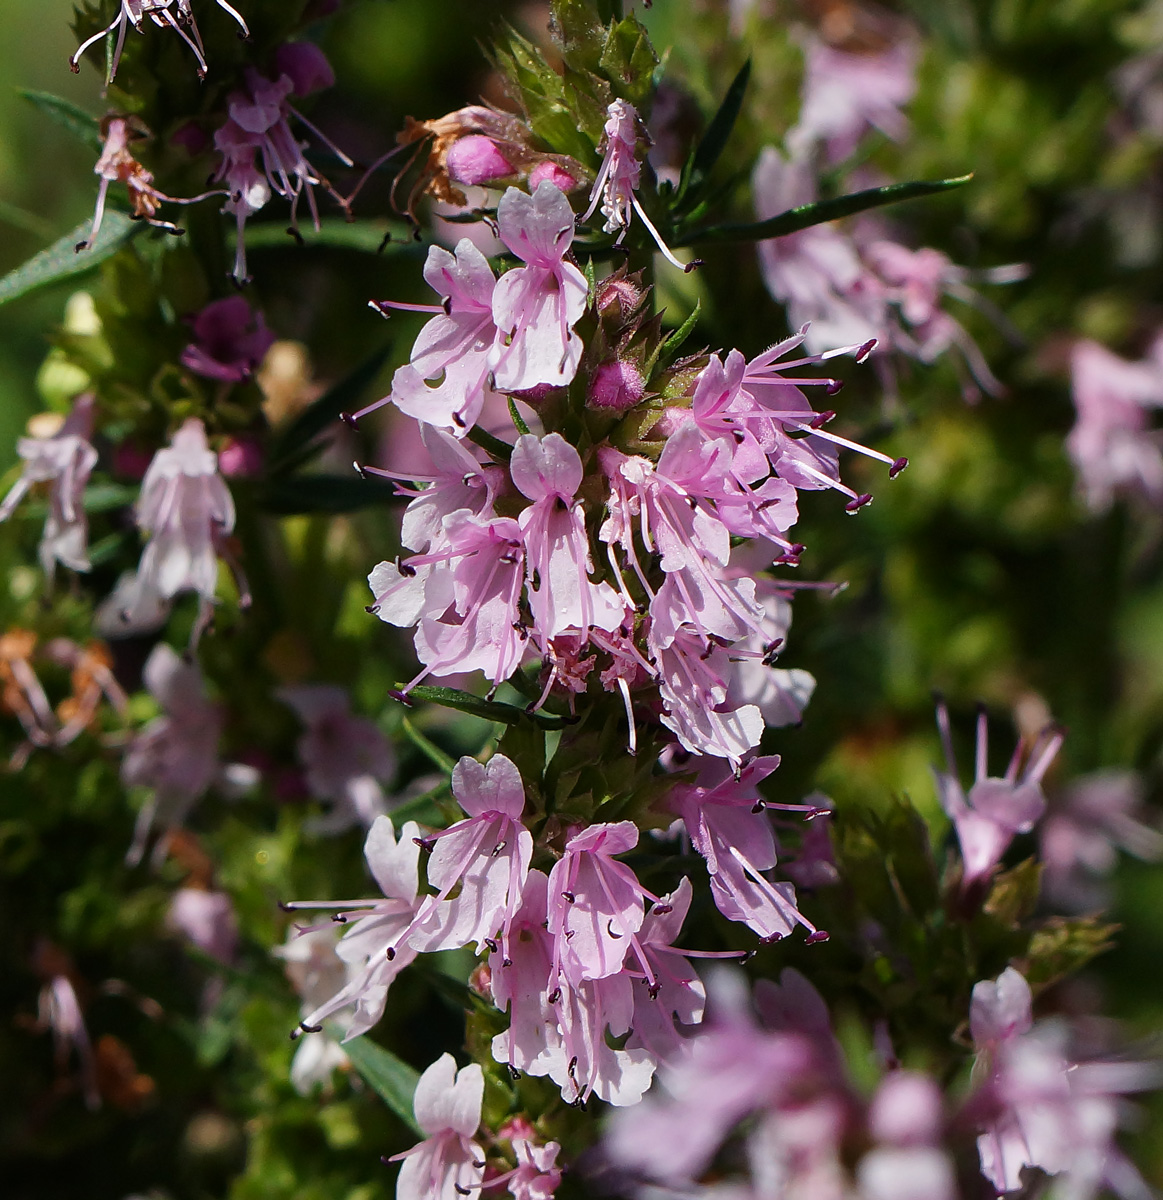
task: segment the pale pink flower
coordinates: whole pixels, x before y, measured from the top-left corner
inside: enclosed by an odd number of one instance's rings
[[[1053,903],[1067,905],[1072,911],[1104,908],[1107,890],[1098,882],[1115,870],[1119,849],[1150,862],[1163,858],[1163,833],[1139,818],[1145,811],[1144,802],[1145,785],[1139,773],[1127,770],[1103,770],[1075,779],[1058,795],[1051,798],[1050,806],[1039,827],[1040,855],[1043,866],[1043,889]]]
[[[282,57],[275,62],[280,75],[272,81],[250,66],[245,73],[245,88],[231,92],[228,98],[228,120],[214,134],[214,143],[222,159],[213,178],[225,184],[230,198],[222,211],[236,215],[237,239],[234,278],[241,283],[247,279],[244,237],[246,219],[265,205],[273,192],[291,202],[291,230],[297,231],[299,197],[305,195],[313,223],[318,230],[320,220],[313,188],[320,185],[341,205],[345,204],[330,184],[305,158],[304,147],[291,130],[292,117],[305,126],[348,167],[354,163],[293,107],[288,98],[302,87],[328,86],[334,80],[319,50],[299,44],[284,47]]]
[[[514,519],[474,517],[468,510],[457,510],[444,519],[439,543],[425,555],[415,555],[398,565],[380,563],[368,578],[375,599],[371,610],[383,621],[405,628],[417,624],[414,647],[424,668],[403,690],[404,694],[429,674],[438,677],[481,669],[494,687],[513,673],[525,652],[525,633],[519,607],[524,579],[524,547],[522,530]]]
[[[598,208],[605,219],[604,232],[618,234],[615,244],[620,246],[635,212],[663,255],[673,265],[684,271],[690,271],[698,263],[684,264],[676,258],[650,220],[636,194],[640,183],[641,166],[637,151],[639,138],[644,134],[636,108],[624,99],[616,99],[608,106],[603,135],[603,159],[591,192],[589,205],[579,220],[587,222]]]
[[[745,924],[765,940],[774,941],[789,935],[799,923],[808,930],[808,943],[826,940],[828,934],[818,930],[798,909],[792,884],[772,881],[766,875],[777,863],[776,843],[767,807],[758,790],[758,784],[779,766],[778,756],[754,758],[739,771],[738,777],[719,768],[706,770],[703,783],[675,787],[669,807],[681,817],[693,847],[706,859],[713,899],[720,912],[729,919]],[[780,808],[815,815],[811,807],[776,805]]]
[[[156,217],[162,203],[191,204],[221,192],[211,191],[189,198],[171,197],[160,191],[154,184],[154,176],[134,156],[129,149],[131,142],[146,135],[128,117],[112,116],[106,119],[102,127],[104,141],[102,151],[93,168],[100,180],[94,215],[87,238],[74,247],[78,253],[91,247],[97,239],[103,221],[109,185],[118,182],[126,184],[132,218],[177,235],[185,232],[172,223]]]
[[[267,329],[261,312],[255,311],[242,296],[232,296],[209,303],[193,319],[192,324],[195,340],[184,349],[179,359],[183,366],[204,377],[223,382],[241,382],[250,377],[261,362],[275,340],[274,335]]]
[[[436,904],[409,940],[420,950],[456,949],[475,942],[476,953],[499,946],[502,956],[509,954],[510,929],[517,914],[533,850],[532,834],[520,823],[525,803],[524,785],[516,767],[505,755],[496,754],[484,765],[469,757],[462,757],[452,772],[452,793],[469,818],[425,840],[432,851],[427,868],[428,883],[437,890]],[[459,889],[455,897],[448,898],[453,889]]]
[[[313,823],[317,831],[338,832],[359,823],[369,827],[386,808],[382,785],[395,773],[395,754],[374,721],[351,714],[349,696],[343,688],[324,685],[301,685],[279,689],[276,695],[296,712],[305,727],[297,748],[312,796],[335,805],[329,816]]]
[[[635,1108],[615,1115],[606,1132],[605,1151],[615,1165],[634,1174],[679,1189],[687,1188],[702,1173],[732,1130],[751,1113],[759,1113],[794,1095],[814,1065],[811,1044],[800,1035],[762,1030],[753,1018],[743,977],[720,972],[709,979],[709,1019],[689,1041],[687,1052],[660,1067],[660,1087]]]
[[[683,747],[690,752],[728,760],[733,769],[740,767],[745,756],[759,744],[765,726],[762,714],[755,704],[731,705],[728,694],[734,670],[729,651],[714,645],[708,654],[707,642],[693,630],[681,629],[665,647],[648,643],[651,657],[657,669],[659,690],[663,704],[662,723],[674,733]]]
[[[989,879],[1016,835],[1030,831],[1043,814],[1047,803],[1040,784],[1061,746],[1064,734],[1054,727],[1047,727],[1030,748],[1019,742],[1004,777],[988,777],[988,722],[984,710],[978,716],[974,783],[966,794],[958,778],[947,707],[942,700],[937,706],[937,721],[946,758],[947,771],[934,771],[938,797],[943,808],[955,826],[963,862],[963,892],[974,891]]]
[[[202,675],[196,662],[183,659],[166,643],[157,643],[146,662],[142,680],[163,711],[131,739],[120,769],[124,785],[149,787],[154,794],[139,815],[129,859],[132,864],[140,860],[151,826],[158,820],[168,831],[180,826],[194,803],[207,791],[219,772],[218,745],[224,720],[220,706],[207,698]],[[167,838],[163,838],[154,853],[164,854]]]
[[[71,1052],[76,1054],[80,1072],[80,1083],[86,1106],[91,1110],[100,1109],[101,1101],[92,1046],[77,993],[68,975],[62,972],[47,976],[38,996],[38,1024],[41,1029],[51,1029],[57,1072],[64,1072]],[[38,956],[47,961],[53,956],[50,950]]]
[[[424,479],[412,473],[407,477],[414,482],[426,482],[428,486],[416,491],[398,485],[399,494],[413,496],[406,508],[401,526],[401,543],[417,552],[427,551],[440,536],[444,519],[459,509],[465,509],[476,515],[491,515],[495,498],[504,484],[504,468],[494,464],[480,464],[463,443],[434,426],[421,422],[419,428],[421,441],[431,460],[434,473]],[[382,473],[373,468],[364,468],[376,474]]]
[[[167,602],[184,591],[196,591],[200,600],[200,615],[194,634],[194,641],[211,615],[218,578],[218,557],[236,521],[232,497],[218,470],[217,455],[208,447],[204,426],[198,418],[188,418],[171,439],[171,445],[156,452],[143,481],[136,511],[138,525],[151,535],[142,555],[136,576],[143,591]]]
[[[479,1064],[471,1063],[458,1072],[452,1056],[446,1053],[423,1072],[416,1087],[413,1104],[417,1124],[428,1137],[408,1151],[392,1156],[391,1161],[402,1161],[396,1189],[397,1200],[458,1200],[481,1187],[485,1162],[484,1151],[473,1139],[480,1124],[484,1085],[483,1073]]]
[[[555,941],[547,931],[547,875],[533,868],[527,873],[518,910],[511,925],[507,953],[493,956],[490,961],[490,987],[494,1005],[503,1013],[509,1011],[509,1027],[492,1039],[492,1054],[497,1061],[536,1076],[548,1075],[552,1062],[561,1055],[561,1039],[555,1009],[549,1000]]]
[[[195,55],[198,77],[203,79],[208,69],[204,49],[192,9],[192,0],[120,0],[119,10],[111,22],[84,42],[70,58],[70,68],[78,73],[80,58],[89,47],[105,39],[116,30],[117,37],[106,81],[111,84],[117,72],[127,31],[131,25],[136,32],[144,32],[143,25],[148,18],[155,27],[172,29]],[[250,38],[249,30],[242,16],[225,0],[216,0],[218,6],[229,14],[238,24],[243,37]]]
[[[401,970],[415,960],[417,952],[406,940],[427,908],[428,900],[418,893],[419,827],[415,822],[405,822],[397,838],[390,818],[380,815],[371,826],[365,842],[365,859],[384,898],[340,902],[298,901],[282,906],[288,910],[331,909],[339,922],[348,926],[336,952],[351,969],[346,984],[304,1016],[299,1026],[303,1032],[319,1032],[322,1021],[353,1007],[355,1011],[348,1021],[344,1042],[369,1031],[383,1015],[389,988]]]
[[[580,454],[556,432],[540,440],[532,434],[520,436],[511,455],[510,472],[515,487],[533,502],[518,518],[525,541],[527,573],[530,577],[527,595],[533,619],[533,634],[544,642],[570,630],[578,632],[584,644],[588,631],[595,626],[611,633],[621,626],[627,611],[609,583],[593,583],[590,578],[593,568],[583,506],[574,500],[584,478]]]
[[[167,916],[168,926],[205,954],[223,964],[229,965],[235,956],[239,934],[236,913],[230,897],[224,892],[192,887],[182,887],[173,894]]]
[[[657,1062],[667,1061],[680,1052],[685,1044],[684,1034],[703,1020],[706,993],[703,983],[684,952],[673,944],[678,938],[690,907],[693,891],[689,878],[684,877],[674,892],[663,895],[646,915],[637,939],[649,975],[636,960],[633,952],[628,952],[624,970],[634,978],[634,998],[633,1031],[627,1045],[627,1049],[646,1048]]]
[[[811,35],[805,44],[805,72],[801,108],[797,124],[787,135],[788,144],[808,152],[817,143],[825,143],[829,162],[838,163],[849,156],[867,131],[874,128],[895,140],[903,140],[909,125],[901,110],[912,98],[916,89],[917,48],[910,37],[898,40],[882,50],[854,52],[835,47]]]
[[[1163,407],[1163,340],[1156,343],[1148,357],[1138,363],[1122,359],[1095,341],[1083,340],[1076,343],[1071,356],[1072,391],[1078,419],[1065,444],[1078,473],[1080,490],[1090,510],[1100,512],[1109,508],[1116,494],[1140,495],[1153,504],[1163,502],[1163,446],[1157,433],[1149,428],[1149,409]]]
[[[505,1178],[507,1189],[516,1200],[551,1200],[561,1182],[562,1170],[556,1163],[561,1146],[555,1141],[539,1144],[530,1138],[513,1135],[510,1142],[518,1165],[515,1170]]]
[[[284,962],[286,973],[302,1002],[302,1016],[306,1015],[344,987],[358,968],[341,960],[336,952],[339,926],[314,928],[302,933],[291,927],[284,944],[273,949],[272,953]],[[289,1078],[299,1095],[309,1095],[317,1084],[327,1086],[335,1069],[346,1069],[349,1061],[338,1040],[323,1032],[301,1040],[292,1060]],[[330,1022],[345,1033],[349,1024],[348,1013],[333,1014]]]
[[[809,348],[818,353],[838,345],[863,342],[883,336],[887,318],[886,300],[878,281],[865,266],[851,237],[833,221],[758,243],[758,255],[765,284],[775,299],[786,306],[790,327],[811,326],[806,332]],[[784,156],[771,145],[762,150],[752,174],[752,194],[757,218],[762,221],[818,199],[815,174],[809,159]]]
[[[576,265],[565,260],[574,236],[574,216],[566,196],[546,180],[531,196],[510,187],[498,204],[497,219],[501,241],[527,265],[507,272],[497,283],[492,298],[492,317],[499,333],[490,358],[496,388],[510,393],[545,386],[562,387],[574,379],[584,347],[572,328],[584,314],[588,289],[585,277]]]
[[[447,428],[460,438],[476,423],[491,391],[490,370],[497,334],[492,307],[496,281],[486,256],[467,238],[460,239],[453,254],[438,246],[430,247],[424,269],[424,278],[441,299],[440,305],[414,305],[388,301],[372,302],[372,306],[387,317],[392,309],[429,312],[433,314],[414,342],[409,361],[395,372],[390,395],[352,415],[354,421],[390,400],[405,414],[430,425]]]
[[[48,438],[26,437],[18,439],[17,450],[24,463],[23,473],[0,505],[0,522],[9,518],[20,501],[36,483],[49,483],[48,510],[38,552],[42,568],[51,580],[57,561],[72,570],[88,571],[90,567],[87,550],[88,525],[83,502],[83,493],[98,456],[92,444],[94,396],[87,394],[77,398],[70,414],[55,434]]]
[[[578,832],[566,842],[564,853],[550,872],[548,890],[548,931],[555,940],[554,973],[572,984],[618,974],[644,920],[643,898],[650,895],[639,884],[631,869],[612,857],[632,850],[638,841],[638,829],[631,820],[614,823],[597,823]],[[652,977],[651,969],[642,961],[646,974]]]

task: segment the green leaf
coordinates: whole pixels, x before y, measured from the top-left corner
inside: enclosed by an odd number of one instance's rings
[[[88,239],[92,222],[88,220],[0,280],[0,305],[39,288],[67,278],[87,273],[112,256],[125,245],[144,227],[144,223],[131,220],[126,214],[107,208],[95,245],[78,253],[75,246]]]
[[[371,1040],[365,1035],[347,1041],[342,1045],[356,1071],[406,1125],[423,1138],[424,1132],[417,1123],[413,1108],[413,1100],[420,1073],[390,1052]]]
[[[520,435],[527,435],[530,431],[528,426],[517,409],[516,404],[512,396],[508,396],[508,407],[510,415],[515,427]]]
[[[50,93],[28,89],[18,89],[18,93],[96,153],[100,154],[103,148],[103,140],[98,119],[70,101]]]
[[[293,458],[297,466],[302,460],[298,455],[319,433],[338,420],[343,412],[354,409],[366,390],[379,374],[391,352],[391,343],[378,349],[341,380],[299,414],[274,438],[270,456],[270,474],[277,475],[285,472]]]
[[[719,159],[733,130],[742,106],[751,71],[751,62],[748,58],[733,80],[691,158],[688,170],[684,170],[678,197],[680,208],[683,201],[705,183]]]
[[[389,502],[396,498],[395,488],[391,483],[363,477],[354,474],[350,477],[324,474],[288,476],[270,481],[259,490],[259,503],[268,511],[281,515],[295,515],[317,513],[345,513]]]
[[[617,95],[640,109],[648,104],[654,90],[653,76],[658,60],[645,29],[635,16],[631,15],[610,26],[599,65]]]
[[[937,194],[962,186],[973,178],[972,173],[963,176],[937,181],[917,181],[889,185],[793,208],[764,221],[749,223],[732,223],[709,227],[676,237],[671,244],[678,247],[716,243],[734,243],[763,240],[796,232],[811,226],[842,218],[877,207]]]
[[[533,720],[547,729],[563,728],[571,722],[565,718],[557,717],[539,712],[531,713],[522,708],[502,702],[482,698],[467,692],[445,687],[421,685],[410,690],[406,699],[431,702],[489,720],[511,725],[523,720]]]
[[[701,301],[697,298],[695,308],[679,328],[670,334],[661,344],[659,357],[667,358],[676,352],[687,340],[698,322],[701,312]]]
[[[478,425],[474,425],[465,435],[466,439],[483,449],[498,463],[508,464],[513,450],[513,446],[496,437]]]

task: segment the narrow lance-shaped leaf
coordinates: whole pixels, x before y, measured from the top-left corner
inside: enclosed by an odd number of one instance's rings
[[[356,1071],[402,1121],[420,1136],[425,1136],[415,1119],[413,1101],[419,1078],[419,1072],[364,1035],[346,1042],[343,1047]]]
[[[103,147],[99,120],[70,101],[50,93],[22,88],[18,93],[98,155]]]
[[[501,723],[512,725],[522,720],[533,720],[547,729],[559,729],[570,723],[568,719],[538,712],[530,713],[526,709],[495,700],[488,700],[460,690],[445,687],[421,685],[412,688],[404,699],[408,701],[426,701]]]
[[[107,208],[101,228],[94,244],[84,251],[77,252],[76,246],[89,238],[92,221],[88,220],[0,280],[0,305],[41,287],[89,272],[127,244],[145,226],[122,213]]]
[[[681,209],[694,199],[698,190],[706,181],[725,148],[740,113],[751,70],[751,62],[748,58],[733,80],[715,114],[685,168],[678,189],[677,206]]]
[[[937,181],[918,181],[895,184],[859,192],[790,209],[764,221],[748,223],[732,223],[708,227],[675,237],[672,246],[687,246],[714,243],[735,243],[764,240],[794,233],[811,226],[842,218],[877,207],[941,193],[966,184],[974,176],[968,175]]]

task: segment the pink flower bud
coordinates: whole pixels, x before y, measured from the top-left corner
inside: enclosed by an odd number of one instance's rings
[[[219,453],[219,471],[226,477],[254,476],[260,472],[263,464],[263,457],[261,445],[255,437],[245,436],[230,439]]]
[[[471,186],[487,184],[514,175],[514,168],[501,152],[496,142],[486,135],[472,134],[458,139],[448,150],[446,164],[448,175],[453,182]]]
[[[567,171],[557,163],[550,160],[545,160],[538,164],[530,173],[528,179],[528,185],[531,191],[535,191],[540,183],[547,181],[564,193],[574,190],[578,185],[578,181]]]
[[[334,73],[323,52],[311,42],[297,42],[280,45],[275,56],[276,68],[280,76],[285,75],[291,80],[294,94],[300,97],[333,86],[335,82]]]
[[[623,412],[633,407],[642,399],[645,389],[645,384],[640,372],[632,362],[615,360],[601,365],[595,373],[590,384],[588,402],[591,406],[612,409]]]
[[[596,295],[596,306],[599,312],[604,314],[616,304],[620,315],[624,316],[635,310],[641,299],[641,290],[629,278],[612,276],[599,283]]]

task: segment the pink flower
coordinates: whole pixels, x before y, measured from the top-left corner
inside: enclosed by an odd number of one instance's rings
[[[956,829],[964,865],[963,892],[974,891],[987,881],[1017,834],[1030,831],[1045,811],[1046,801],[1040,783],[1062,744],[1063,732],[1049,726],[1023,756],[1024,746],[1019,742],[1004,777],[988,777],[988,731],[985,711],[978,716],[975,780],[967,795],[958,779],[947,707],[942,700],[937,706],[937,720],[948,766],[945,772],[934,771],[939,801]]]
[[[226,184],[230,198],[222,210],[237,216],[236,258],[233,273],[236,282],[247,280],[244,237],[245,221],[269,200],[272,192],[291,201],[291,229],[297,231],[297,210],[300,197],[305,195],[313,223],[317,229],[319,217],[313,188],[320,185],[340,203],[344,203],[329,183],[305,158],[302,146],[290,128],[291,117],[308,127],[346,166],[354,163],[292,107],[288,98],[300,86],[316,87],[327,78],[320,69],[321,52],[315,52],[310,63],[295,57],[285,62],[292,73],[287,73],[279,63],[280,75],[272,81],[251,67],[245,71],[245,88],[231,92],[228,98],[228,120],[214,135],[215,146],[222,158],[213,178]]]
[[[298,901],[283,906],[289,910],[334,909],[339,923],[350,924],[336,950],[340,958],[351,967],[347,984],[303,1017],[300,1027],[303,1032],[319,1032],[323,1020],[354,1006],[344,1041],[368,1032],[383,1015],[389,987],[401,970],[415,959],[417,952],[406,940],[426,910],[428,901],[419,895],[417,872],[419,855],[419,828],[414,821],[403,824],[398,841],[390,818],[379,815],[370,828],[365,843],[365,859],[385,898],[342,902]]]
[[[80,58],[89,47],[106,38],[116,29],[117,38],[107,77],[107,83],[111,83],[116,75],[127,31],[130,25],[139,33],[147,16],[156,27],[173,29],[194,54],[199,78],[204,78],[207,71],[207,64],[199,31],[192,12],[191,0],[120,0],[119,12],[109,24],[81,44],[70,59],[70,66],[74,73],[78,72]],[[228,13],[238,23],[243,37],[250,38],[249,30],[241,15],[225,0],[217,0],[218,6]]]
[[[818,353],[838,345],[864,342],[882,336],[887,316],[885,299],[874,276],[864,266],[854,242],[835,222],[829,222],[759,243],[758,254],[765,283],[774,298],[787,307],[788,321],[792,329],[810,324],[807,334],[809,347]],[[787,159],[770,145],[762,150],[752,174],[753,201],[758,219],[765,220],[818,199],[814,171],[809,159],[793,157]]]
[[[391,747],[373,721],[351,714],[348,694],[343,688],[321,685],[301,685],[279,689],[277,696],[294,710],[306,727],[298,745],[298,755],[305,768],[308,786],[315,798],[334,803],[333,813],[313,825],[317,831],[338,832],[358,822],[369,827],[384,810],[385,802],[381,785],[394,775],[396,763]]]
[[[1065,445],[1078,473],[1080,489],[1089,508],[1097,513],[1109,508],[1116,494],[1140,495],[1154,505],[1163,501],[1163,448],[1156,433],[1148,428],[1148,409],[1163,407],[1163,340],[1156,343],[1147,359],[1137,362],[1123,360],[1095,341],[1085,340],[1076,343],[1071,358],[1073,397],[1078,419]]]
[[[151,534],[138,567],[137,584],[145,594],[167,602],[183,591],[195,591],[200,599],[200,614],[194,635],[195,639],[211,615],[217,583],[218,557],[235,522],[235,510],[230,493],[218,472],[217,455],[208,447],[203,423],[196,418],[188,418],[172,438],[170,446],[156,452],[145,476],[136,508],[138,526]]]
[[[344,987],[354,973],[353,964],[346,964],[335,953],[339,927],[320,927],[301,933],[291,928],[284,944],[273,949],[271,953],[283,960],[286,973],[301,999],[304,1016]],[[290,1081],[299,1095],[310,1095],[316,1085],[328,1085],[334,1070],[346,1068],[350,1062],[338,1041],[324,1032],[300,1041],[291,1064]],[[345,1031],[349,1023],[344,1012],[331,1017],[332,1024]]]
[[[393,1156],[391,1161],[403,1161],[397,1183],[397,1200],[459,1200],[481,1186],[485,1162],[483,1149],[473,1138],[480,1124],[484,1085],[480,1064],[472,1063],[458,1071],[451,1055],[446,1053],[423,1072],[416,1087],[413,1106],[417,1123],[429,1137],[411,1149]]]
[[[598,207],[605,219],[604,232],[618,234],[615,244],[620,245],[630,224],[633,213],[637,214],[661,252],[675,267],[688,272],[695,264],[683,264],[673,254],[647,215],[636,195],[640,181],[641,165],[637,156],[637,145],[639,138],[639,116],[634,106],[621,99],[616,99],[608,107],[603,137],[604,145],[602,162],[591,192],[589,206],[580,219],[587,222]]]
[[[238,925],[233,903],[227,893],[191,887],[177,889],[172,898],[167,918],[169,926],[205,954],[221,963],[228,965],[234,958],[238,941]]]
[[[584,274],[572,263],[564,260],[574,236],[574,217],[567,198],[547,180],[530,196],[510,187],[498,205],[497,220],[502,242],[527,265],[507,272],[497,283],[492,298],[492,316],[499,333],[490,360],[497,389],[516,393],[543,385],[566,386],[577,372],[583,348],[581,339],[571,331],[585,311],[588,289]]]
[[[633,1031],[627,1045],[627,1049],[646,1048],[656,1061],[665,1062],[679,1054],[686,1043],[682,1034],[702,1022],[706,992],[701,980],[683,951],[672,944],[678,937],[689,910],[693,893],[689,878],[684,877],[674,892],[662,896],[644,919],[637,940],[648,972],[634,960],[634,953],[628,952],[624,970],[635,979]]]
[[[612,856],[632,850],[638,841],[638,830],[632,821],[593,824],[568,839],[563,855],[550,871],[548,890],[548,931],[555,940],[554,972],[572,984],[618,974],[644,918],[643,897],[648,896],[630,869]]]
[[[1086,911],[1104,908],[1105,890],[1097,881],[1115,870],[1119,848],[1144,860],[1155,861],[1163,857],[1163,833],[1138,818],[1144,812],[1144,782],[1134,771],[1104,770],[1075,779],[1060,795],[1051,799],[1050,807],[1039,827],[1044,892],[1054,903],[1067,905],[1071,911]]]
[[[816,142],[826,143],[828,160],[835,164],[850,156],[866,131],[874,127],[898,142],[906,135],[909,125],[901,110],[915,95],[917,50],[911,39],[901,39],[878,51],[849,52],[810,36],[805,47],[805,74],[800,115],[796,126],[787,134],[788,145],[809,151]]]
[[[90,567],[87,550],[88,525],[83,502],[83,493],[98,456],[89,440],[92,436],[94,400],[92,395],[77,397],[70,414],[55,434],[47,438],[19,438],[16,450],[25,463],[22,474],[0,505],[0,521],[6,521],[34,484],[49,483],[48,511],[38,550],[41,566],[51,580],[57,561],[72,570],[88,571]]]
[[[482,134],[469,134],[457,139],[448,150],[446,157],[446,167],[449,179],[453,182],[468,186],[488,185],[516,174],[515,167],[505,156],[501,147],[495,139]]]
[[[529,1138],[513,1135],[510,1140],[518,1166],[506,1179],[507,1189],[516,1200],[551,1200],[561,1182],[563,1170],[555,1164],[561,1148],[557,1142],[551,1141],[541,1145]]]
[[[693,847],[705,858],[710,877],[712,896],[719,911],[729,919],[745,924],[766,940],[780,940],[801,924],[809,931],[808,942],[826,941],[827,934],[820,931],[797,909],[794,889],[790,883],[772,883],[765,874],[777,864],[776,845],[771,823],[757,785],[779,765],[778,756],[754,758],[743,767],[737,778],[719,768],[707,770],[705,784],[677,786],[671,799],[671,809],[681,816]]]
[[[526,651],[519,607],[524,579],[524,551],[522,530],[512,518],[484,519],[458,509],[443,520],[440,542],[425,555],[415,555],[398,566],[382,562],[368,577],[375,600],[371,610],[384,621],[405,628],[420,622],[415,635],[416,654],[425,667],[403,690],[404,694],[428,675],[442,676],[481,669],[494,686],[510,676]]]
[[[152,824],[158,819],[168,831],[181,825],[193,804],[205,793],[219,772],[218,746],[224,718],[220,707],[206,697],[201,671],[195,662],[185,660],[165,643],[157,643],[146,662],[142,680],[163,711],[131,740],[122,763],[121,776],[124,785],[149,787],[154,795],[140,813],[129,857],[131,864],[140,860]],[[163,838],[154,854],[164,854],[167,839]]]
[[[453,255],[439,246],[430,246],[423,277],[442,298],[440,306],[421,306],[384,301],[371,304],[386,316],[391,308],[433,312],[433,317],[422,329],[413,346],[409,362],[396,371],[389,396],[353,415],[355,420],[390,400],[405,414],[428,424],[449,429],[459,438],[475,424],[491,391],[490,364],[497,335],[492,309],[496,281],[487,259],[468,238],[461,238]]]
[[[182,353],[180,360],[182,364],[199,375],[223,382],[240,382],[250,377],[276,339],[266,327],[261,313],[253,309],[242,296],[233,296],[209,303],[192,321],[195,339]]]
[[[220,193],[212,191],[188,198],[177,198],[166,195],[155,187],[153,174],[138,162],[128,148],[132,141],[145,135],[141,127],[126,117],[111,116],[103,124],[104,145],[93,169],[100,181],[93,219],[87,239],[75,245],[76,253],[90,248],[96,240],[102,224],[109,184],[119,182],[126,185],[133,218],[176,235],[184,232],[172,223],[161,219],[156,215],[162,203],[191,204]]]
[[[556,432],[540,439],[529,433],[518,438],[510,462],[510,474],[517,489],[534,503],[518,517],[526,547],[526,567],[529,577],[528,600],[533,619],[533,633],[544,642],[568,631],[578,631],[584,643],[588,631],[595,626],[609,632],[618,629],[625,618],[626,609],[608,583],[594,583],[589,579],[593,569],[583,507],[574,500],[584,478],[580,454]]]
[[[517,914],[533,850],[532,835],[520,824],[525,802],[524,786],[516,766],[505,755],[496,754],[484,765],[469,757],[462,757],[452,772],[452,793],[469,817],[425,841],[432,849],[427,870],[428,883],[438,890],[435,906],[410,940],[420,950],[453,949],[476,942],[476,952],[496,948],[498,934],[501,955],[508,955],[513,921]],[[456,897],[448,895],[459,887]]]

